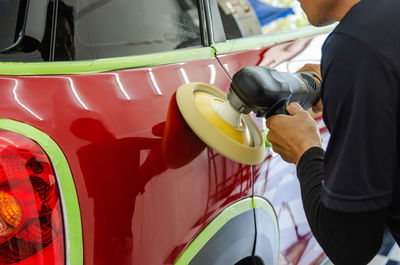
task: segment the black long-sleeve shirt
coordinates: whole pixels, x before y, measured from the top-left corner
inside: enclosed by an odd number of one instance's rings
[[[384,227],[387,226],[398,243],[400,242],[400,201],[399,148],[400,64],[400,0],[362,0],[349,11],[326,41],[323,48],[323,56],[321,66],[323,82],[322,87],[322,99],[324,106],[324,120],[331,134],[326,154],[319,148],[313,148],[304,153],[298,164],[298,175],[301,185],[304,208],[313,233],[326,253],[335,264],[366,264],[376,253],[379,248]]]
[[[381,209],[377,210],[359,213],[355,213],[343,212],[327,208],[321,200],[322,184],[324,176],[323,162],[325,153],[323,149],[316,147],[310,149],[304,153],[298,165],[297,172],[301,186],[302,198],[304,207],[308,221],[314,236],[334,264],[341,265],[365,265],[372,259],[379,249],[381,244],[385,219],[385,210]]]

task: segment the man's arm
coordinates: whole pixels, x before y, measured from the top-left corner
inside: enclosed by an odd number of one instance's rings
[[[303,203],[307,219],[314,236],[332,262],[337,265],[365,265],[373,258],[380,248],[383,235],[383,230],[385,218],[385,214],[384,210],[380,210],[361,213],[349,213],[332,210],[326,207],[322,202],[320,196],[322,189],[322,184],[324,176],[323,161],[325,153],[324,150],[318,147],[313,147],[305,152],[298,163],[297,172],[300,183]]]
[[[324,159],[325,153],[321,146],[317,125],[307,112],[303,110],[300,105],[293,103],[286,108],[291,115],[281,115],[281,119],[268,119],[267,125],[270,130],[268,137],[275,151],[279,153],[285,161],[297,164],[297,172],[300,183],[303,204],[307,219],[314,236],[330,259],[337,265],[364,265],[373,258],[379,249],[382,240],[385,217],[385,210],[381,210],[358,213],[341,212],[327,208],[321,200],[322,185],[324,178]],[[283,136],[281,132],[286,132]],[[304,139],[304,135],[309,136]]]

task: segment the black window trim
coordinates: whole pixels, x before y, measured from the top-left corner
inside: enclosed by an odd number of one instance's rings
[[[225,42],[226,40],[225,34],[223,26],[221,17],[219,12],[217,0],[198,0],[199,15],[200,21],[200,25],[202,41],[203,45],[208,47],[215,43],[220,42]]]
[[[217,0],[203,0],[206,2],[207,12],[206,14],[207,18],[207,22],[210,38],[210,45],[220,42],[225,42],[226,38],[224,29],[219,9]]]
[[[51,31],[51,35],[49,55],[49,60],[50,62],[54,61],[55,51],[56,35],[57,29],[57,25],[58,7],[58,0],[53,0],[53,10]]]
[[[209,32],[208,30],[206,14],[207,13],[206,9],[205,0],[197,0],[198,12],[200,24],[200,29],[201,41],[203,46],[210,46],[209,36]]]

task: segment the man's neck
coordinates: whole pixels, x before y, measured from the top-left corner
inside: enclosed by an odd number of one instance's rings
[[[362,0],[339,0],[341,1],[336,1],[337,3],[335,6],[334,11],[332,15],[332,18],[336,21],[341,21],[345,15],[349,12],[352,7],[361,1]]]

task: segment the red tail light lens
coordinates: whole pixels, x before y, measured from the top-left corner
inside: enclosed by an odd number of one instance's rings
[[[33,141],[16,133],[0,130],[0,265],[7,264],[51,264],[58,265],[64,264],[64,232],[60,200],[55,175],[48,157],[40,147]]]

